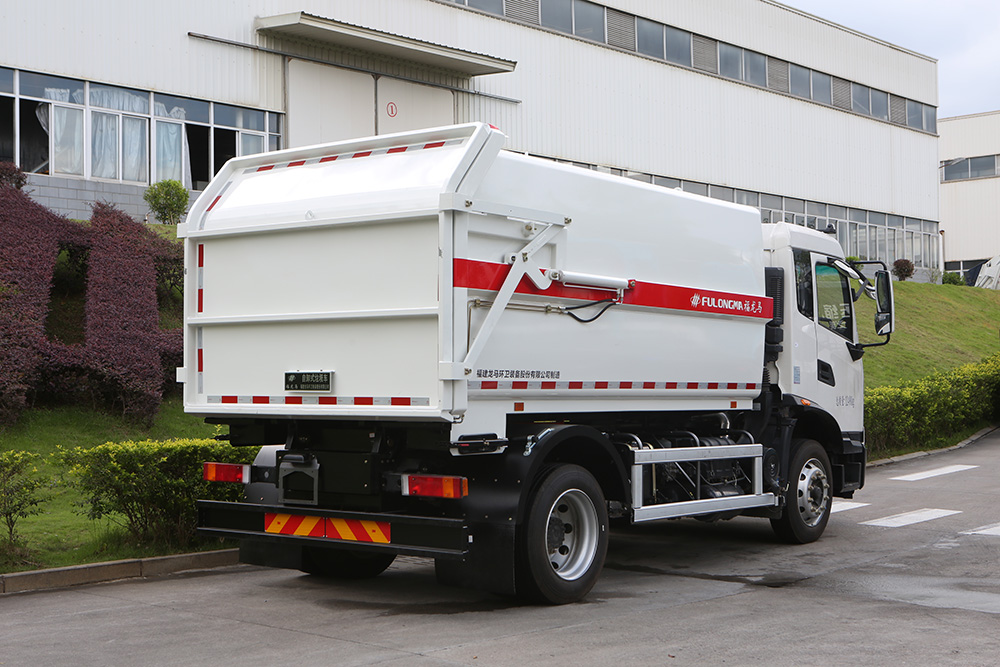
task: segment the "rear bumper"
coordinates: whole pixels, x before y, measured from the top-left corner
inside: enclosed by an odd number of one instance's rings
[[[199,500],[198,505],[198,532],[202,534],[243,540],[329,548],[346,548],[371,551],[387,551],[398,554],[462,560],[468,555],[470,544],[470,529],[463,519],[335,511],[312,508]]]

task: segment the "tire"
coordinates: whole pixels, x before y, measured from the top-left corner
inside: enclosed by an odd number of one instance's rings
[[[516,570],[518,595],[532,601],[550,604],[564,604],[580,600],[592,589],[603,567],[609,541],[607,508],[601,488],[589,472],[577,465],[559,465],[546,472],[531,497],[525,521],[519,533]]]
[[[300,570],[309,574],[325,577],[346,580],[368,579],[379,575],[389,567],[397,555],[393,553],[368,553],[356,551],[305,547],[302,553],[302,562]]]
[[[832,493],[829,457],[821,445],[813,440],[804,439],[796,441],[790,464],[788,487],[785,492],[785,507],[780,518],[770,520],[774,532],[782,540],[790,543],[805,544],[817,540],[825,529],[831,515]]]

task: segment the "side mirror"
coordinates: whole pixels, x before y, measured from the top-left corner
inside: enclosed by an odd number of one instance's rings
[[[888,271],[880,270],[875,272],[875,298],[876,302],[875,331],[876,335],[888,335],[894,331],[893,292],[891,277]]]

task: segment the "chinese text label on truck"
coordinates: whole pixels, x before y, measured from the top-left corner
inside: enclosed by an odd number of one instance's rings
[[[206,465],[206,478],[246,483],[245,503],[199,502],[200,531],[240,539],[244,561],[342,577],[374,577],[400,553],[433,557],[439,580],[552,603],[580,600],[600,576],[609,540],[609,517],[635,523],[681,517],[721,519],[744,515],[768,518],[779,537],[799,544],[819,539],[828,521],[833,496],[849,497],[864,484],[863,373],[853,304],[864,290],[878,297],[877,329],[887,338],[893,327],[891,282],[882,270],[871,284],[842,258],[840,246],[828,235],[792,225],[761,225],[756,210],[501,150],[505,136],[484,124],[469,124],[233,159],[200,197],[180,231],[186,242],[185,409],[228,427],[231,445],[261,448],[253,466]]]

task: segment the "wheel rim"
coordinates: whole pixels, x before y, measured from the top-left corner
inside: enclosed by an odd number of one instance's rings
[[[564,580],[570,581],[578,579],[587,572],[596,554],[598,541],[598,521],[597,512],[589,496],[579,489],[571,489],[562,493],[553,504],[550,510],[546,531],[546,546],[548,559],[555,574]]]
[[[807,461],[800,472],[797,488],[797,497],[799,513],[804,523],[809,527],[814,527],[820,523],[826,512],[830,499],[829,482],[821,463],[814,458]]]

